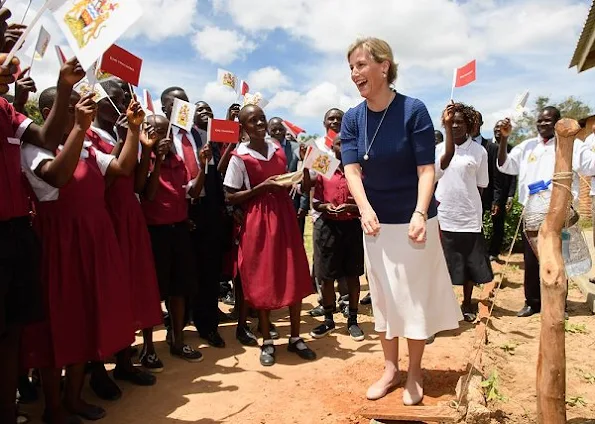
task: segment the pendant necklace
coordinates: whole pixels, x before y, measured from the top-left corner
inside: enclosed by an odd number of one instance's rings
[[[364,161],[369,161],[369,153],[372,146],[375,140],[381,126],[391,104],[394,99],[394,97],[389,100],[389,103],[385,109],[377,128],[374,134],[370,143],[368,145],[368,130],[367,123],[368,107],[366,101],[366,110],[364,118],[365,134],[365,153],[363,157]]]

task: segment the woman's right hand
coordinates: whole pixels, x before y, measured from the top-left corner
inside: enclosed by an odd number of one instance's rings
[[[93,100],[95,96],[94,91],[82,97],[78,102],[75,107],[75,121],[78,126],[84,131],[88,130],[94,120],[97,109],[97,103]]]
[[[443,117],[442,117],[445,127],[452,127],[455,113],[454,110],[455,106],[453,102],[451,101],[452,102],[448,104],[443,112]]]
[[[270,177],[260,184],[261,189],[266,192],[273,191],[277,191],[286,188],[281,184],[279,184],[276,180],[277,176],[274,176]]]
[[[378,235],[380,231],[380,225],[376,214],[373,209],[370,207],[360,211],[361,219],[361,224],[365,235],[374,236]]]

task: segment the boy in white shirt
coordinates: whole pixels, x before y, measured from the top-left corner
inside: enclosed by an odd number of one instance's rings
[[[478,115],[472,107],[459,103],[450,103],[443,114],[442,120],[445,131],[445,142],[436,146],[436,175],[439,179],[435,195],[438,202],[438,217],[442,233],[442,243],[449,272],[454,285],[462,285],[464,289],[464,299],[461,307],[465,321],[472,322],[476,320],[476,311],[471,302],[474,284],[488,283],[493,280],[493,273],[489,259],[482,230],[483,211],[480,190],[488,186],[489,180],[488,172],[487,151],[479,144],[474,142],[470,135]]]

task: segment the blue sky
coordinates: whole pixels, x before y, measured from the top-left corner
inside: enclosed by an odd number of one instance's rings
[[[530,102],[540,95],[548,95],[556,102],[572,94],[595,108],[595,69],[579,74],[568,66],[591,4],[585,0],[480,0],[476,1],[414,0],[385,1],[381,0],[262,0],[250,2],[243,0],[141,0],[145,14],[118,43],[145,60],[140,85],[149,89],[155,99],[167,86],[178,85],[187,89],[192,101],[205,100],[213,106],[216,116],[224,117],[226,108],[235,98],[234,93],[216,83],[217,68],[224,68],[247,80],[253,92],[259,91],[272,102],[264,109],[269,117],[277,115],[305,128],[310,133],[321,133],[323,113],[330,107],[350,108],[361,100],[350,78],[344,51],[359,36],[377,36],[389,40],[399,64],[398,91],[425,101],[437,127],[442,109],[449,99],[453,68],[477,58],[478,80],[469,86],[455,90],[455,99],[471,104],[484,113],[483,135],[491,137],[494,122],[508,113],[516,95],[526,90],[531,92]],[[50,85],[56,80],[58,65],[53,50],[49,50],[43,62],[36,62],[32,75],[41,89]],[[53,37],[52,44],[65,44],[64,40],[49,14],[41,20]],[[8,0],[7,6],[13,10],[14,19],[20,21],[25,9],[25,0]],[[37,30],[23,49],[25,56],[30,53]],[[43,1],[34,0],[28,21]]]

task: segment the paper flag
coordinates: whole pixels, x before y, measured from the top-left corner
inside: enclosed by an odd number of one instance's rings
[[[108,97],[108,95],[101,85],[102,84],[96,83],[92,87],[88,78],[86,76],[78,83],[73,87],[73,90],[78,93],[81,97],[91,92],[95,92],[95,96],[93,99],[96,103],[103,99]]]
[[[150,92],[146,89],[143,89],[144,109],[150,111],[153,115],[155,114],[155,110]]]
[[[331,178],[341,163],[337,158],[323,152],[314,146],[309,146],[308,149],[307,154],[304,160],[304,167],[319,174],[328,179]]]
[[[249,92],[249,86],[247,82],[243,80],[242,80],[239,86],[239,95],[244,96]]]
[[[185,130],[189,132],[191,131],[194,123],[194,118],[196,110],[196,105],[176,98],[174,101],[173,107],[171,115],[171,125],[175,125],[177,127]]]
[[[260,92],[258,92],[254,94],[247,93],[244,95],[244,99],[243,106],[250,105],[257,105],[263,109],[269,104],[268,100],[264,98]]]
[[[96,60],[133,24],[142,16],[142,9],[137,0],[66,0],[53,7],[53,15],[64,34],[79,61],[84,69],[89,69]]]
[[[337,133],[331,129],[328,129],[327,133],[325,137],[325,144],[328,148],[332,148],[334,143],[335,138],[337,137]]]
[[[529,92],[527,89],[526,91],[516,96],[516,97],[513,104],[513,111],[516,113],[521,114],[524,112],[525,108],[529,96]]]
[[[240,125],[238,122],[229,120],[223,120],[210,118],[208,122],[207,133],[207,142],[228,143],[237,144],[239,141],[240,129]]]
[[[138,87],[143,60],[124,49],[114,44],[102,56],[99,67],[102,72],[115,76],[132,85]]]
[[[453,83],[454,87],[462,87],[467,85],[472,82],[476,80],[476,60],[472,60],[472,61],[462,67],[455,69],[455,75]]]
[[[237,92],[238,90],[238,80],[236,76],[232,73],[223,69],[218,69],[217,74],[217,80],[220,84],[224,86],[232,89]]]
[[[42,60],[45,54],[47,49],[50,42],[51,36],[47,30],[42,26],[40,29],[40,31],[35,49],[34,54],[34,60]]]
[[[61,66],[65,64],[63,63],[66,63],[67,59],[59,45],[55,45],[56,55],[57,53],[58,60]]]
[[[294,124],[286,120],[283,120],[283,124],[287,130],[287,131],[293,135],[293,137],[297,139],[298,135],[303,132],[305,132],[305,130]]]

